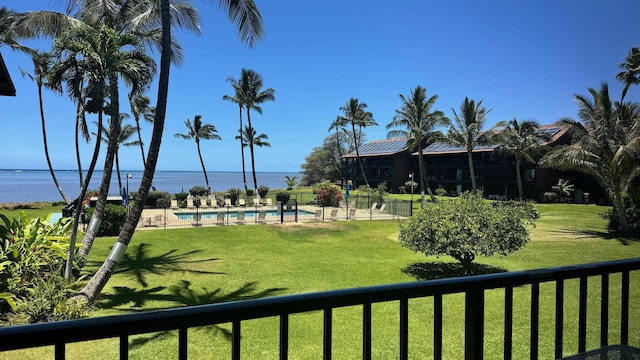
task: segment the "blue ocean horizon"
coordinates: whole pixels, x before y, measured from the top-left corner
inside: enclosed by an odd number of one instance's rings
[[[24,203],[40,201],[59,201],[63,200],[52,179],[48,169],[0,169],[0,203]],[[179,171],[157,170],[154,176],[153,184],[157,190],[172,193],[187,191],[193,186],[206,186],[203,171]],[[242,172],[207,171],[212,191],[218,192],[225,191],[231,188],[244,188],[242,176]],[[286,188],[285,176],[302,178],[302,174],[298,172],[256,172],[258,186],[267,186],[271,189],[282,189]],[[55,174],[63,190],[70,199],[76,198],[80,192],[80,183],[78,170],[56,170]],[[127,186],[127,174],[132,175],[128,181],[129,191],[137,191],[139,186],[143,171],[139,170],[121,170],[122,188]],[[99,188],[103,173],[101,170],[95,170],[91,179],[89,189],[93,190]],[[120,195],[122,190],[118,183],[118,178],[115,172],[112,176],[109,194],[114,195]],[[248,187],[253,189],[253,178],[250,170],[246,174]]]

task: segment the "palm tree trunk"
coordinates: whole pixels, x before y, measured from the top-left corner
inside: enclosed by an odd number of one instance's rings
[[[65,269],[64,277],[68,282],[72,277],[73,265],[73,261],[75,253],[75,247],[79,225],[80,215],[82,211],[83,204],[95,166],[97,162],[99,152],[101,143],[102,119],[103,115],[102,111],[99,111],[98,116],[98,127],[96,139],[96,143],[91,161],[81,188],[80,194],[76,202],[75,211],[72,230]]]
[[[355,127],[355,125],[352,121],[352,129],[354,137],[354,143],[356,152],[357,160],[359,164],[364,181],[368,189],[370,187],[364,169],[359,153],[359,148],[357,140],[357,133]]]
[[[199,157],[203,171],[205,179],[205,181],[207,189],[209,189],[209,183],[208,176],[206,171],[204,162],[201,154],[200,143],[198,139],[196,139],[197,148]]]
[[[81,160],[80,154],[79,141],[80,133],[79,135],[80,122],[80,118],[79,113],[81,106],[82,105],[78,104],[78,109],[76,117],[75,141],[76,155],[77,164],[78,168],[79,176],[80,182],[79,180],[80,187],[82,187],[83,181],[83,176]]]
[[[116,170],[118,181],[119,186],[118,188],[120,192],[123,187],[121,178],[121,174],[119,164],[119,159],[118,148],[116,148],[115,158]]]
[[[467,150],[468,157],[468,161],[470,173],[472,188],[473,192],[474,191],[478,188],[477,187],[475,176],[475,172],[473,162],[472,148]]]
[[[54,183],[60,194],[67,205],[71,202],[64,192],[59,183],[57,179],[53,168],[51,162],[48,149],[47,136],[46,132],[45,119],[42,96],[42,85],[38,84],[39,107],[40,109],[41,122],[44,148],[46,159],[49,169],[51,175]]]
[[[517,157],[516,160],[516,175],[518,188],[519,200],[522,201],[523,201],[523,191],[521,175],[520,170],[520,161]]]
[[[154,122],[153,132],[149,148],[148,156],[140,186],[133,205],[124,224],[117,241],[110,254],[96,273],[80,292],[77,297],[92,301],[102,290],[109,280],[115,268],[125,251],[133,235],[143,209],[153,178],[158,158],[166,114],[166,109],[168,94],[171,51],[170,12],[169,0],[161,0],[162,28],[162,45],[158,91],[158,97]]]
[[[426,171],[426,167],[424,163],[424,157],[422,151],[422,147],[421,142],[418,142],[419,150],[418,152],[419,156],[420,185],[421,191],[421,208],[424,208],[425,202],[425,187],[432,202],[437,202],[437,199],[432,192],[429,185]]]
[[[79,266],[83,267],[95,239],[104,217],[104,212],[112,175],[114,160],[118,146],[118,138],[121,130],[121,126],[119,114],[118,90],[117,83],[117,76],[109,78],[109,85],[112,110],[110,118],[108,142],[105,156],[102,180],[95,208],[84,236],[81,247],[79,251],[78,262]]]
[[[620,229],[623,236],[631,236],[632,234],[631,229],[626,217],[626,213],[622,193],[618,187],[616,186],[613,191],[613,196],[612,196],[614,203],[615,210],[618,217],[618,221],[620,225]]]
[[[243,180],[245,192],[246,194],[247,189],[248,189],[246,177],[245,164],[244,149],[244,145],[242,127],[243,124],[242,119],[242,104],[239,104],[240,124],[239,132],[241,147],[241,156],[242,168]]]
[[[249,143],[251,158],[252,172],[253,174],[254,188],[257,194],[257,181],[255,167],[254,154],[254,150],[253,143]]]
[[[136,128],[138,136],[138,140],[140,145],[142,160],[143,168],[146,164],[146,159],[144,150],[144,146],[142,141],[140,127],[139,122],[139,118],[137,118],[136,120],[135,118],[136,124]],[[156,191],[155,185],[151,184],[152,191]]]

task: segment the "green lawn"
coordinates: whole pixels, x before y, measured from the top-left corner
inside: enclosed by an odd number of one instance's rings
[[[94,315],[102,316],[173,307],[381,284],[415,281],[416,269],[437,271],[447,267],[451,259],[426,257],[403,248],[397,243],[398,221],[353,221],[302,225],[269,225],[141,231],[136,233],[120,267],[107,286],[99,303],[102,308]],[[598,216],[606,207],[564,204],[538,205],[541,217],[532,233],[532,241],[523,249],[507,257],[479,258],[478,262],[497,269],[510,271],[602,261],[640,256],[640,243],[633,241],[624,242],[607,234],[606,221]],[[319,359],[322,353],[322,313],[290,316],[290,359]],[[373,357],[377,359],[398,358],[398,303],[392,302],[373,305]],[[334,309],[334,359],[353,359],[361,357],[361,307]],[[243,322],[243,359],[277,359],[278,343],[278,319],[271,318]],[[432,329],[433,311],[431,298],[410,300],[410,358],[424,358],[423,354],[431,354],[433,341]],[[444,298],[444,359],[462,359],[464,335],[464,304],[462,295],[449,295]],[[224,336],[230,325],[189,330],[189,358],[230,358],[230,341]],[[486,292],[485,359],[502,358],[503,291],[495,290]],[[177,355],[177,332],[136,336],[130,340],[131,359],[174,359]],[[514,359],[529,358],[529,286],[514,290]],[[542,284],[541,288],[540,359],[553,358],[554,284]],[[568,281],[565,287],[565,353],[569,354],[577,351],[577,281]],[[76,359],[117,358],[118,340],[110,339],[66,346],[68,358]],[[640,336],[640,274],[632,274],[631,331],[630,337],[635,343]],[[588,347],[597,347],[599,343],[599,302],[589,301]],[[107,254],[115,238],[98,238],[85,273],[94,271]],[[28,359],[53,358],[53,348],[1,353],[1,359]],[[610,342],[619,342],[619,309],[611,312]],[[619,297],[619,276],[612,276],[611,307],[619,306],[615,299]],[[599,294],[599,281],[595,279],[589,282],[589,293]]]

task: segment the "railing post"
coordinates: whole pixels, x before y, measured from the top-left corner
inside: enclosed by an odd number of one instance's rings
[[[473,288],[465,292],[465,360],[482,360],[483,358],[484,303],[484,291],[480,288]]]

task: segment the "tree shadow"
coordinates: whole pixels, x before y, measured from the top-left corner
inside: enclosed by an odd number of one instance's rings
[[[554,232],[554,233],[566,235],[567,234],[576,236],[577,239],[589,239],[598,238],[604,240],[615,240],[619,241],[623,245],[630,245],[631,242],[636,242],[640,241],[640,239],[628,238],[623,237],[618,234],[613,233],[604,231],[588,230],[581,230],[573,228],[561,228],[563,229]]]
[[[406,274],[412,276],[418,280],[430,280],[457,277],[468,276],[470,270],[472,275],[479,275],[507,272],[506,269],[491,266],[483,264],[472,263],[469,269],[466,268],[460,263],[425,262],[427,263],[414,263],[407,266],[400,271]]]
[[[165,301],[172,301],[178,306],[186,306],[210,304],[255,299],[274,296],[287,289],[285,288],[270,288],[261,290],[257,290],[257,282],[248,282],[232,292],[224,293],[220,287],[212,291],[205,288],[193,289],[190,282],[182,279],[178,284],[167,287],[158,287],[138,291],[125,287],[117,287],[114,294],[108,294],[102,295],[102,307],[113,307],[133,302],[136,309],[127,309],[126,312],[137,311],[149,311],[143,307],[147,300]],[[138,336],[128,342],[130,349],[142,346],[152,341],[166,339],[174,330]],[[199,331],[204,331],[213,336],[220,334],[227,340],[231,339],[231,332],[217,324],[195,328]],[[167,288],[168,293],[160,293]]]
[[[182,254],[178,254],[176,249],[171,250],[163,254],[156,256],[149,256],[149,244],[142,243],[133,248],[131,252],[126,252],[123,257],[114,273],[119,274],[128,273],[133,277],[144,287],[148,286],[146,275],[153,274],[160,275],[167,272],[179,271],[197,274],[225,274],[220,272],[190,269],[186,267],[187,265],[207,262],[212,262],[218,259],[214,258],[195,260],[189,258],[202,251],[200,250],[194,250]],[[102,264],[94,261],[89,264],[96,266],[100,266]]]

